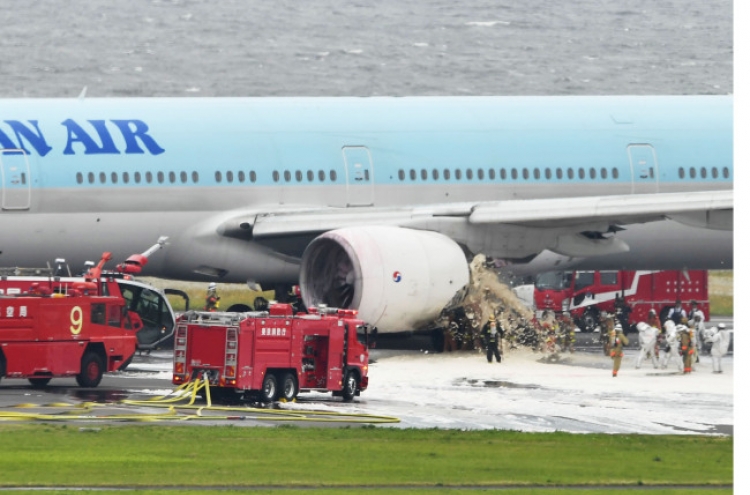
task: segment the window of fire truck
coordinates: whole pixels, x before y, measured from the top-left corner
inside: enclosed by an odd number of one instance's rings
[[[602,285],[618,285],[618,271],[600,271],[600,281]]]
[[[91,304],[91,323],[96,324],[105,325],[105,318],[106,304]]]
[[[368,337],[369,325],[359,325],[356,329],[356,333],[358,342],[366,346],[367,346],[368,342]]]
[[[594,284],[594,272],[588,271],[578,271],[576,273],[574,290],[577,291],[590,286]]]
[[[535,282],[535,287],[540,290],[560,290],[568,288],[570,285],[570,278],[571,274],[568,272],[554,271],[556,272],[549,272],[543,273],[537,276]]]

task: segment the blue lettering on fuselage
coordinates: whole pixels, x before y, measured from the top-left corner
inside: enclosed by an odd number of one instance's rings
[[[93,154],[143,154],[147,152],[153,156],[166,152],[149,133],[149,126],[141,120],[135,119],[119,120],[109,120],[115,126],[125,144],[125,150],[121,151],[117,146],[105,120],[86,120],[89,125],[85,126],[72,119],[67,119],[60,123],[67,131],[66,144],[63,150],[63,155],[74,155],[81,152],[86,155]],[[4,120],[5,124],[10,127],[12,133],[6,133],[0,127],[0,149],[21,149],[29,155],[33,149],[39,156],[45,156],[53,149],[48,143],[43,133],[39,128],[37,120],[29,120],[27,124],[17,120]]]

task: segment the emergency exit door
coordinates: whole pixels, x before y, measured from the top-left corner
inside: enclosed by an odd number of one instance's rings
[[[0,152],[0,204],[3,210],[21,210],[28,209],[30,205],[30,178],[28,157],[24,151],[19,149],[2,149]]]
[[[368,148],[364,146],[349,146],[342,149],[346,172],[347,194],[347,206],[369,206],[374,204],[374,185],[371,154]]]
[[[658,176],[658,167],[656,153],[655,149],[650,144],[632,144],[628,146],[628,153],[631,167],[632,189],[633,194],[655,193],[659,191]]]

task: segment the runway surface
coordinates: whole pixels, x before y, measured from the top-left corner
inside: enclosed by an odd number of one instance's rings
[[[296,403],[278,405],[279,409],[393,416],[401,420],[393,428],[501,429],[535,432],[561,431],[581,433],[711,434],[732,435],[734,429],[733,356],[723,358],[723,374],[712,374],[710,358],[704,356],[689,376],[678,373],[675,361],[666,369],[653,369],[648,361],[639,370],[635,369],[636,350],[627,349],[619,377],[611,377],[612,360],[593,348],[553,358],[525,349],[506,350],[504,362],[488,364],[483,354],[473,351],[436,354],[425,350],[374,350],[371,355],[370,387],[351,404],[321,393],[300,394]],[[73,379],[54,379],[46,389],[33,390],[25,380],[3,379],[0,383],[0,412],[14,410],[15,404],[82,403],[89,401],[107,404],[113,413],[122,414],[127,410],[117,404],[119,400],[157,396],[171,391],[171,352],[158,351],[148,356],[137,356],[127,371],[106,375],[97,389],[79,389]],[[248,419],[236,425],[270,425],[274,422]],[[149,414],[148,408],[138,408],[138,413]],[[224,421],[204,421],[199,424],[216,424]]]

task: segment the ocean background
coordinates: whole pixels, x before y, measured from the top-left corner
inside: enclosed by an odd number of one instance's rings
[[[94,0],[1,0],[0,9],[0,97],[75,97],[86,87],[86,96],[321,96],[494,95],[733,94],[733,3],[729,0],[579,0],[551,1],[431,0],[400,1],[198,0],[132,0],[125,2]]]

